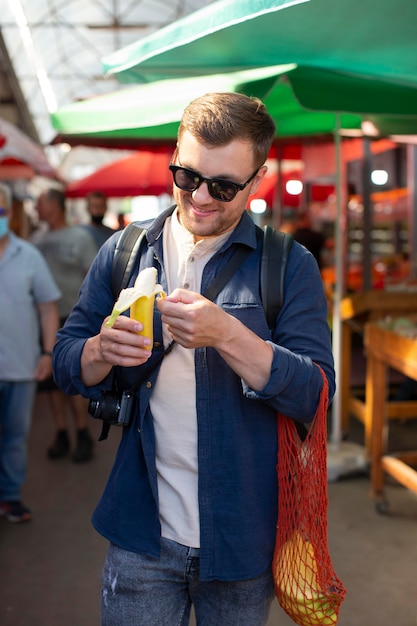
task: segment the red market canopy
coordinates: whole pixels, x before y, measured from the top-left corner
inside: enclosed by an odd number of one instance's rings
[[[29,180],[35,176],[34,170],[28,165],[22,161],[13,157],[6,157],[0,159],[0,180],[4,180],[7,181],[23,179],[24,180]]]
[[[0,119],[0,180],[30,179],[36,174],[47,177],[56,178],[57,174],[50,164],[41,146],[33,141],[18,128],[5,120]]]
[[[303,172],[300,170],[294,170],[278,174],[277,172],[267,173],[262,180],[257,192],[249,197],[249,207],[252,200],[257,198],[264,199],[269,209],[273,208],[277,201],[279,200],[282,206],[286,208],[296,208],[302,206],[303,199],[302,195],[293,195],[288,192],[286,188],[286,183],[290,180],[303,180]],[[309,197],[312,202],[322,202],[328,200],[329,196],[336,194],[334,185],[312,184],[309,190]]]
[[[144,195],[160,195],[165,193],[172,194],[172,176],[168,168],[172,152],[158,153],[141,151],[134,154],[101,167],[90,175],[80,180],[69,183],[65,189],[66,196],[72,198],[85,197],[89,192],[98,190],[104,193],[109,197],[124,197]]]

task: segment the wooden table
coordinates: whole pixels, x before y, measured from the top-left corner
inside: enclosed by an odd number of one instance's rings
[[[351,387],[351,366],[352,334],[356,332],[362,335],[366,323],[382,319],[387,316],[397,317],[417,312],[417,293],[372,290],[365,292],[360,292],[344,298],[341,303],[340,308],[342,327],[341,397],[342,415],[342,430],[348,434],[350,415],[354,416],[365,425],[365,448],[368,456],[370,456],[370,441],[371,435],[369,414],[367,401],[358,396]],[[417,416],[417,401],[399,402],[390,401],[386,403],[387,418],[407,419]]]
[[[413,492],[417,493],[417,471],[410,466],[417,466],[417,451],[386,454],[388,429],[386,404],[385,400],[386,392],[387,367],[392,367],[407,376],[417,380],[417,339],[411,339],[395,332],[387,329],[376,323],[367,323],[365,327],[365,345],[367,356],[366,390],[367,404],[371,418],[371,478],[372,494],[375,499],[377,509],[381,512],[385,511],[388,506],[384,495],[384,471]]]

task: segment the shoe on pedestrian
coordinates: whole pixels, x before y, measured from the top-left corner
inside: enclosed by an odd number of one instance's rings
[[[70,447],[70,443],[67,430],[58,430],[54,441],[52,445],[47,450],[47,456],[51,459],[55,460],[60,458],[68,454]]]
[[[7,501],[5,502],[0,502],[0,517],[5,517],[9,522],[16,523],[20,523],[27,522],[32,520],[32,514],[30,510],[26,507],[19,501]]]
[[[94,444],[92,439],[89,433],[88,429],[82,429],[77,431],[77,445],[72,457],[73,463],[81,463],[86,462],[91,460],[93,456],[93,450]]]

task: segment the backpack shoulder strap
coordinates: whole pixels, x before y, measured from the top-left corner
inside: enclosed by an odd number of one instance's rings
[[[136,259],[142,244],[145,238],[146,230],[141,228],[134,222],[125,227],[117,243],[114,253],[112,265],[111,280],[111,286],[114,299],[117,300],[120,291],[126,287],[129,281],[131,275],[134,268]]]
[[[285,272],[289,253],[293,239],[292,235],[275,229],[268,225],[263,228],[263,245],[260,272],[260,288],[263,305],[269,328],[274,328],[276,318],[282,306],[284,299],[284,284]]]
[[[242,247],[237,247],[227,264],[223,268],[220,273],[216,276],[203,295],[208,299],[214,301],[217,296],[233,275],[241,265],[246,257],[250,255],[251,249],[242,246]]]

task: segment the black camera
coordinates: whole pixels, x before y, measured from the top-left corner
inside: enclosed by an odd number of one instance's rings
[[[88,407],[88,411],[91,416],[96,419],[100,419],[110,425],[124,426],[128,426],[130,422],[132,414],[135,396],[133,390],[125,390],[119,396],[113,392],[104,392],[99,400],[90,399]]]

